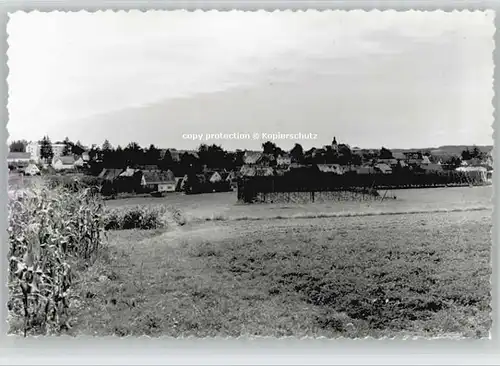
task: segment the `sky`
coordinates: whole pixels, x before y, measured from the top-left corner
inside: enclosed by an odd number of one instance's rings
[[[8,33],[9,140],[37,140],[47,134],[53,141],[68,138],[88,145],[101,144],[106,138],[115,146],[136,142],[143,146],[155,145],[164,148],[193,149],[201,143],[218,144],[227,149],[258,149],[271,133],[293,134],[272,141],[286,150],[298,142],[305,148],[329,144],[334,136],[341,142],[364,148],[418,148],[465,144],[492,145],[494,12],[400,12],[328,11],[286,12],[150,11],[108,12],[82,12],[22,13],[9,14]],[[207,134],[259,134],[255,140],[244,136],[206,139]],[[191,139],[188,135],[203,135],[203,141]],[[309,138],[296,139],[298,133]]]

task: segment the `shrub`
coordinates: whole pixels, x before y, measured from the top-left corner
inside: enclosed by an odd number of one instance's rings
[[[139,229],[148,230],[162,228],[167,226],[165,219],[168,214],[165,209],[161,208],[135,207],[124,209],[117,209],[109,210],[106,214],[104,220],[105,221],[104,226],[106,230],[116,230]]]
[[[77,192],[83,189],[88,188],[95,188],[97,191],[102,185],[102,179],[96,177],[88,176],[54,175],[45,176],[47,184],[50,189],[54,189],[60,187],[65,188],[73,192]]]
[[[43,186],[28,190],[25,194],[13,198],[9,203],[9,305],[9,316],[13,325],[22,323],[23,335],[56,333],[69,328],[70,317],[68,311],[71,304],[72,292],[73,265],[83,263],[87,264],[95,260],[101,246],[102,220],[103,206],[101,201],[89,188],[75,192],[60,187],[53,189]],[[15,332],[20,329],[10,329]]]

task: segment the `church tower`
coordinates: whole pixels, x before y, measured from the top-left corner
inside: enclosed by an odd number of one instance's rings
[[[334,151],[338,151],[338,145],[336,139],[336,137],[334,137],[332,143],[332,148]]]

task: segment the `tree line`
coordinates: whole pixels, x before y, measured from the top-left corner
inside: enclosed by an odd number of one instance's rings
[[[93,174],[97,174],[104,168],[113,169],[111,168],[123,169],[128,167],[137,168],[147,166],[154,167],[164,170],[171,170],[177,175],[200,172],[204,169],[224,169],[229,171],[237,169],[244,164],[245,151],[239,149],[234,152],[224,150],[221,146],[202,144],[196,149],[196,154],[185,152],[174,158],[169,149],[160,149],[153,144],[146,148],[142,148],[137,142],[131,142],[123,148],[119,145],[115,148],[111,144],[108,139],[100,146],[95,144],[88,150],[89,160],[86,168]],[[323,164],[358,165],[365,163],[374,163],[378,159],[393,159],[393,153],[388,149],[384,147],[377,151],[371,151],[353,152],[347,144],[338,144],[336,148],[328,145],[320,149],[314,148],[305,151],[297,142],[289,152],[284,150],[271,141],[263,142],[261,151],[267,158],[268,164],[272,166],[277,164],[277,157],[288,155],[293,162],[306,165]],[[442,161],[444,168],[453,169],[459,166],[463,160],[478,159],[482,160],[487,156],[478,147],[471,149],[465,149],[460,156],[452,156]],[[48,136],[44,136],[40,142],[40,156],[46,163],[50,164],[54,155],[51,141]],[[75,144],[67,136],[61,143],[65,145],[63,155],[80,155],[86,150],[79,140]],[[27,143],[24,139],[10,143],[10,152],[25,152]],[[437,162],[437,158],[431,155],[430,151],[422,151],[423,155],[428,156],[431,162]]]

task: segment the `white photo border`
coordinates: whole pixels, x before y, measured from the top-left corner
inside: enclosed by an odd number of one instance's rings
[[[257,1],[160,1],[118,0],[114,1],[78,0],[45,1],[41,0],[0,2],[0,73],[2,105],[0,111],[3,125],[0,129],[0,139],[6,143],[0,151],[0,160],[4,161],[0,174],[1,227],[0,296],[1,310],[0,333],[0,364],[64,365],[83,364],[157,365],[208,364],[220,365],[267,364],[303,365],[307,364],[406,365],[426,364],[471,365],[500,365],[500,355],[498,298],[499,276],[498,269],[499,215],[497,210],[500,185],[494,183],[494,197],[492,263],[492,291],[493,325],[490,340],[448,340],[444,339],[422,340],[361,339],[357,340],[301,339],[285,338],[195,339],[156,338],[76,337],[42,337],[25,339],[7,335],[6,315],[7,283],[7,167],[6,162],[7,148],[8,94],[7,39],[6,28],[9,13],[17,11],[57,11],[142,10],[215,10],[226,11],[234,9],[249,11],[264,10],[268,11],[281,10],[393,10],[402,11],[421,10],[430,11],[495,10],[495,27],[500,26],[500,1],[394,1],[390,0],[378,1]],[[500,68],[495,68],[493,107],[499,106],[500,84]],[[493,130],[494,143],[500,139],[498,129],[494,128],[500,121],[495,107]],[[494,54],[495,65],[500,63],[500,52],[496,46]],[[494,148],[495,161],[500,161],[500,150]],[[494,182],[499,181],[500,172],[497,168],[494,172]],[[495,32],[495,45],[500,34]]]

